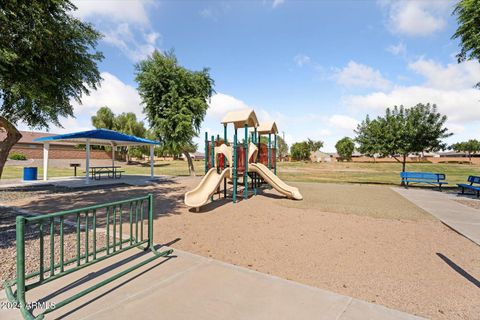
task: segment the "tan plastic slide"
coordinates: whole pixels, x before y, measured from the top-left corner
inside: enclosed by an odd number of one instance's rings
[[[297,200],[302,200],[303,198],[297,187],[293,187],[288,185],[284,182],[270,170],[264,165],[260,163],[250,163],[248,166],[248,171],[257,173],[269,184],[275,189],[282,194],[290,198]]]
[[[190,191],[185,194],[184,202],[187,206],[192,207],[198,208],[206,204],[214,193],[223,179],[223,178],[231,176],[230,168],[224,169],[221,173],[217,173],[217,168],[211,168],[203,178],[198,186],[194,189]]]

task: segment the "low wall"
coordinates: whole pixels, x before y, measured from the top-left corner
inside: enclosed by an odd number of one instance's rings
[[[85,150],[75,149],[70,146],[55,146],[51,145],[49,149],[49,159],[85,159],[86,155]],[[43,159],[43,146],[39,145],[38,147],[33,147],[15,146],[11,149],[10,153],[20,153],[25,155],[29,159]],[[90,159],[111,159],[111,152],[100,150],[91,150],[90,155]]]

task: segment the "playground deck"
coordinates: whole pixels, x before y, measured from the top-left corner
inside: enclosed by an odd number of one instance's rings
[[[82,319],[158,319],[160,314],[164,319],[233,319],[332,319],[411,320],[420,318],[395,310],[290,281],[181,251],[176,249],[173,257],[153,262],[57,311],[52,312],[47,318]],[[30,301],[47,297],[47,301],[53,302],[89,286],[92,282],[102,280],[114,273],[124,269],[144,258],[144,254],[139,250],[117,256],[94,267],[95,272],[90,267],[33,290],[30,296]],[[6,320],[20,319],[19,311],[3,309],[0,313],[0,318]],[[0,297],[4,302],[3,291]]]

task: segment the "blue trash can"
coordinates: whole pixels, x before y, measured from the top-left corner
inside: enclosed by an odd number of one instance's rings
[[[28,181],[38,180],[37,179],[37,174],[38,168],[36,167],[24,167],[23,174],[23,180]]]

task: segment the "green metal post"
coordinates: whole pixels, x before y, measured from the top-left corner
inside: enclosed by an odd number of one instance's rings
[[[212,135],[211,138],[211,161],[212,165],[211,166],[212,168],[216,167],[215,151],[214,148],[214,135]]]
[[[214,135],[212,135],[211,138],[211,167],[214,168],[216,167],[216,160],[214,147],[215,145]],[[213,203],[214,199],[213,194],[211,197],[211,200]]]
[[[143,241],[144,235],[143,227],[144,209],[144,200],[141,200],[140,203],[140,241]]]
[[[149,210],[148,227],[148,234],[149,240],[148,238],[149,248],[152,250],[154,250],[153,239],[153,195],[151,194],[148,195],[149,206]]]
[[[268,139],[268,169],[271,169],[271,135],[269,132]]]
[[[233,149],[233,166],[232,170],[233,188],[233,195],[232,193],[233,203],[237,202],[236,201],[237,189],[237,129],[236,127],[234,132]]]
[[[40,259],[39,257],[40,263],[39,269],[40,271],[40,281],[42,281],[44,277],[44,241],[43,224],[43,220],[40,221],[39,230],[39,251]]]
[[[245,161],[244,180],[244,199],[248,199],[248,160],[249,162],[248,153],[248,136],[249,138],[248,131],[248,124],[246,124],[244,125],[245,135],[244,143],[245,153]]]
[[[205,158],[204,156],[205,162],[205,175],[208,171],[208,160],[209,156],[208,147],[208,132],[205,132]]]
[[[122,248],[122,240],[123,235],[122,224],[122,219],[123,207],[121,204],[119,207],[120,210],[119,215],[119,238],[120,242],[119,246],[121,250]]]
[[[93,258],[95,261],[96,257],[96,252],[97,254],[96,245],[96,209],[94,209],[93,212],[93,240],[92,238],[93,242],[92,244],[93,248]]]
[[[257,195],[257,175],[255,172],[253,175],[253,185],[254,195]],[[257,147],[258,149],[257,134],[257,129],[255,126],[253,134],[253,142]],[[254,160],[255,164],[257,162],[257,158],[255,158]]]
[[[224,144],[227,145],[227,125],[225,122],[224,127]],[[227,194],[227,180],[228,179],[224,178],[224,198],[226,198]],[[223,167],[224,171],[226,167],[226,162],[227,160],[225,156],[224,158],[224,165]],[[232,165],[230,164],[229,164],[230,166]]]
[[[76,250],[77,258],[76,256],[77,262],[77,266],[80,266],[80,213],[77,213],[77,215],[76,220],[77,218],[76,225]]]
[[[88,238],[89,230],[88,232],[89,227],[88,222],[89,214],[88,216],[88,211],[87,209],[85,216],[85,262],[88,262],[89,260],[89,247]]]
[[[20,307],[22,309],[26,308],[25,293],[25,239],[24,235],[25,225],[25,218],[22,216],[16,216],[16,256],[17,263],[16,270],[17,273],[16,278],[16,297]],[[39,262],[43,265],[43,260]],[[41,271],[43,275],[43,270],[41,270]]]
[[[273,158],[274,164],[273,162],[274,169],[274,173],[276,176],[277,170],[276,164],[277,154],[277,136],[275,133],[274,138],[274,160]]]
[[[60,217],[60,272],[63,272],[64,270],[64,217]],[[95,257],[94,258],[95,260]]]

